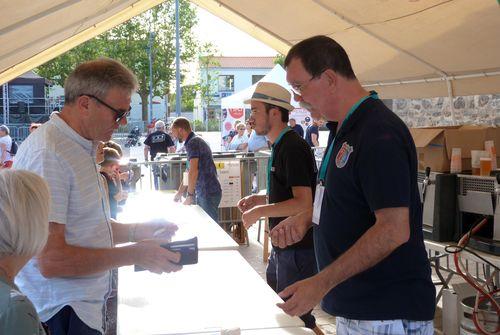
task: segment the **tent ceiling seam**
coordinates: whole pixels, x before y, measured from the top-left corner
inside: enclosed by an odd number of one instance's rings
[[[48,39],[54,35],[65,32],[64,31],[72,29],[72,27],[75,27],[74,32],[70,36],[75,36],[80,28],[89,20],[88,16],[83,19],[78,21],[79,22],[74,22],[66,26],[39,38],[36,39],[36,42],[40,42]],[[3,55],[1,55],[0,60],[1,60],[19,52],[26,48],[28,46],[23,46]],[[110,9],[105,8],[98,12],[96,18],[108,12]],[[112,11],[113,10],[124,3],[118,3],[112,7]],[[87,28],[95,27],[95,28],[97,24],[93,24]],[[48,48],[53,46],[53,45]]]
[[[436,72],[443,77],[448,77],[447,73],[435,66],[420,58],[406,50],[402,49],[390,42],[374,33],[352,20],[335,10],[331,8],[320,0],[311,0],[315,3],[331,13],[338,18],[358,29],[393,49],[410,57],[429,68]]]

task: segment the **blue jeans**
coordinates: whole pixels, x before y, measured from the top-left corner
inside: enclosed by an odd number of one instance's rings
[[[268,264],[266,271],[266,277],[268,285],[277,293],[281,292],[282,290],[298,281],[311,277],[317,273],[317,268],[314,249],[294,249],[276,250],[273,248],[269,257]],[[305,327],[312,329],[316,327],[315,318],[310,311],[300,317],[305,324]]]
[[[338,317],[336,319],[336,331],[337,335],[362,335],[366,334],[381,335],[433,335],[434,333],[433,321],[394,320],[374,321],[355,320]]]
[[[218,223],[219,219],[219,210],[218,208],[221,201],[222,195],[220,194],[215,194],[211,195],[197,196],[197,203],[214,221]]]
[[[99,331],[91,328],[86,325],[77,315],[71,306],[65,306],[57,313],[45,323],[48,327],[51,335],[100,335],[103,334]]]

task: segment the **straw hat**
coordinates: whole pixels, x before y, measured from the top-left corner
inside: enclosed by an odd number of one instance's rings
[[[278,84],[266,82],[259,82],[251,98],[244,101],[245,104],[250,104],[251,101],[257,101],[266,103],[277,106],[282,107],[290,111],[291,111],[295,108],[290,104],[291,96],[290,92],[286,89]]]

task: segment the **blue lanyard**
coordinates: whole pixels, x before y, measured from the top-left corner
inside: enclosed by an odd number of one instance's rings
[[[337,131],[335,137],[334,137],[322,162],[320,168],[319,179],[321,183],[324,183],[326,175],[327,169],[333,150],[336,138],[343,126],[356,110],[363,102],[369,98],[378,99],[377,93],[373,91],[369,93],[371,94],[362,98],[355,104],[352,106],[344,120]]]
[[[269,195],[270,191],[270,190],[271,170],[274,159],[274,150],[275,146],[279,143],[283,136],[288,132],[292,130],[291,128],[287,126],[280,133],[275,141],[272,146],[271,155],[270,159],[268,160],[267,179],[267,195]]]

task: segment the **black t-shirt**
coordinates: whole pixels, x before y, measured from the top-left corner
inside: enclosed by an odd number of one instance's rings
[[[294,130],[289,130],[281,139],[273,149],[274,153],[274,158],[271,170],[269,197],[269,203],[276,203],[288,200],[293,198],[292,187],[303,186],[311,187],[313,196],[315,191],[317,170],[315,161],[310,148],[304,140]],[[313,248],[313,229],[309,229],[305,237],[299,242],[287,248]],[[269,225],[271,230],[286,217],[276,217],[274,218],[269,218]],[[277,246],[273,248],[280,250]]]
[[[166,133],[162,131],[156,131],[148,135],[148,136],[144,142],[144,144],[150,147],[150,152],[151,158],[153,161],[158,153],[168,153],[168,148],[175,145],[174,144],[170,136]]]
[[[435,312],[435,289],[431,279],[431,270],[424,246],[422,228],[422,210],[417,183],[417,159],[415,145],[408,129],[402,121],[379,100],[368,98],[358,108],[340,129],[335,141],[325,180],[325,188],[319,225],[314,226],[314,240],[317,259],[320,270],[324,269],[350,248],[370,228],[375,224],[376,218],[374,212],[379,209],[395,207],[408,207],[410,216],[410,240],[403,244],[377,265],[345,281],[334,288],[323,298],[322,308],[330,314],[352,319],[367,320],[408,319],[413,320],[432,320]]]
[[[304,136],[304,131],[301,125],[297,124],[295,126],[291,127],[291,128],[299,134],[299,136],[303,138]]]
[[[319,142],[319,130],[318,126],[313,125],[309,125],[306,130],[305,140],[310,147],[315,147],[314,142],[313,144],[312,139],[311,135],[313,134],[315,134],[317,135],[317,139]]]

